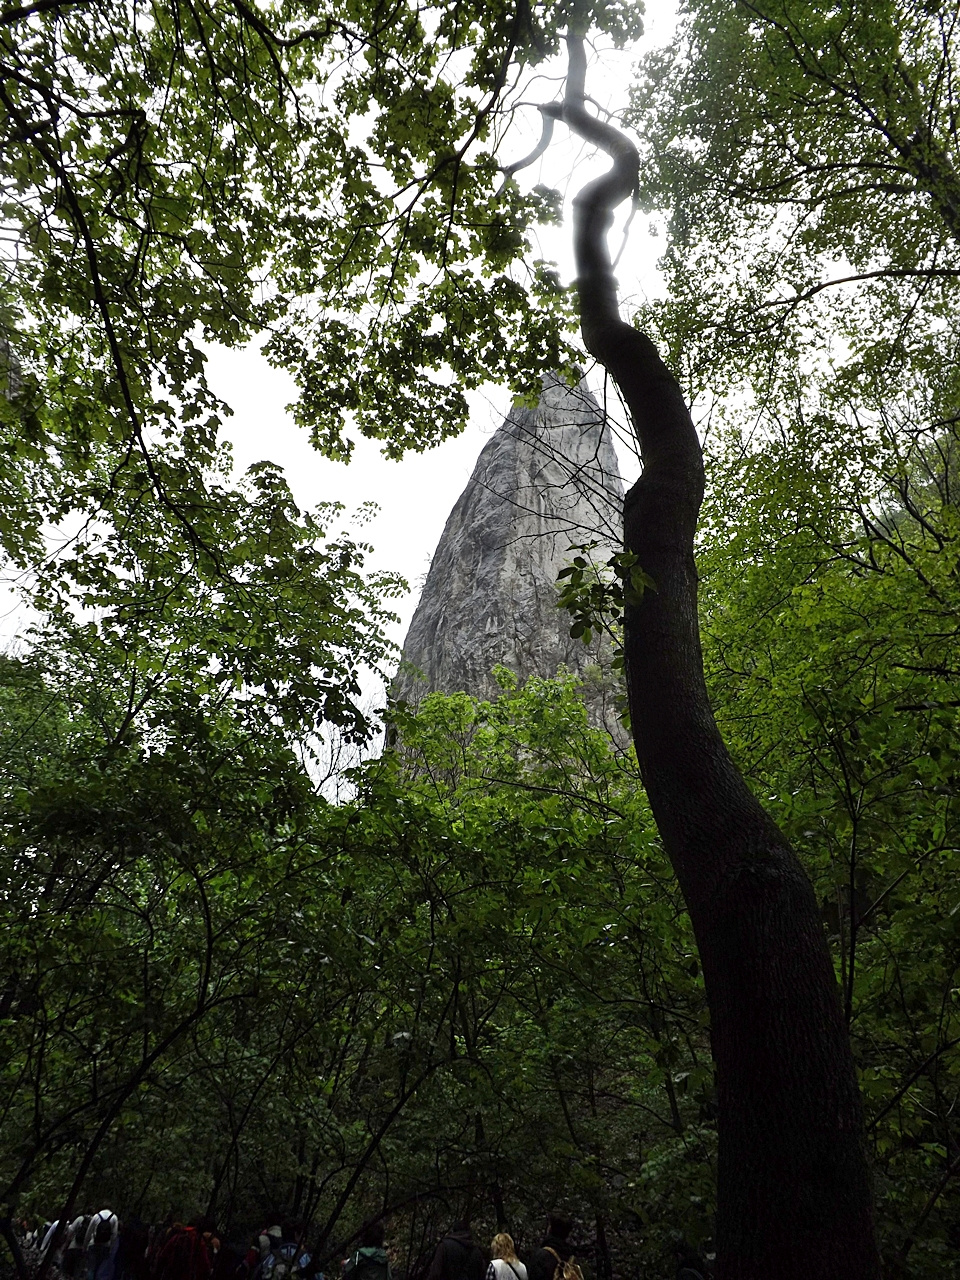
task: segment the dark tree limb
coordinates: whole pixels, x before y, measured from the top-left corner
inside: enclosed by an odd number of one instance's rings
[[[9,1206],[7,1206],[0,1218],[0,1235],[6,1243],[11,1255],[18,1280],[28,1280],[29,1274],[16,1232]]]
[[[55,12],[81,4],[88,4],[91,0],[36,0],[35,3],[0,11],[0,27],[10,26],[38,14],[46,12]]]
[[[644,473],[625,498],[625,544],[657,585],[625,613],[626,674],[634,738],[643,781],[667,853],[677,875],[698,941],[709,1007],[718,1099],[718,1275],[724,1280],[876,1280],[879,1270],[860,1098],[841,1001],[815,893],[791,846],[750,791],[721,738],[707,696],[699,634],[694,538],[705,483],[700,443],[679,386],[651,340],[621,319],[607,236],[616,206],[637,190],[638,150],[619,129],[590,115],[585,106],[586,53],[581,35],[567,36],[569,71],[564,101],[544,110],[612,157],[611,170],[585,187],[574,200],[574,236],[583,339],[588,350],[610,372],[626,402],[640,446]]]

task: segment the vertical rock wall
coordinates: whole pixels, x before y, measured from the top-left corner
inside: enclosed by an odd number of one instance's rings
[[[545,378],[542,396],[536,410],[514,409],[482,451],[471,478],[448,518],[403,646],[403,661],[390,694],[414,702],[426,691],[462,692],[493,699],[500,691],[490,671],[500,663],[524,679],[532,675],[554,676],[561,666],[585,675],[590,718],[622,737],[613,708],[614,683],[609,676],[610,647],[595,640],[591,647],[569,637],[570,616],[556,607],[556,574],[572,557],[571,546],[599,540],[605,545],[593,554],[604,559],[621,545],[623,490],[611,436],[599,406],[584,384],[572,389],[552,375]]]

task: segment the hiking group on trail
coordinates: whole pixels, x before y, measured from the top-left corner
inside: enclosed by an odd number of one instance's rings
[[[307,1227],[294,1221],[268,1226],[254,1236],[247,1248],[223,1242],[212,1219],[199,1218],[186,1225],[169,1217],[162,1225],[150,1227],[135,1218],[122,1224],[115,1212],[109,1207],[79,1216],[62,1228],[58,1220],[32,1231],[20,1223],[23,1273],[32,1277],[42,1265],[47,1280],[329,1280],[305,1242]],[[422,1256],[408,1272],[404,1280],[585,1280],[569,1240],[573,1223],[561,1214],[550,1214],[544,1240],[521,1262],[512,1236],[503,1230],[493,1236],[488,1255],[475,1241],[468,1221],[456,1221],[432,1252]],[[399,1280],[387,1249],[384,1223],[375,1221],[358,1232],[356,1249],[339,1263],[339,1280]],[[707,1280],[707,1265],[689,1251],[677,1249],[677,1280]]]
[[[310,1268],[311,1254],[301,1246],[302,1232],[295,1223],[267,1227],[254,1238],[246,1251],[221,1240],[213,1221],[201,1217],[186,1224],[174,1220],[172,1214],[160,1226],[148,1226],[136,1218],[122,1224],[114,1212],[107,1207],[94,1214],[81,1215],[61,1229],[57,1220],[34,1232],[23,1230],[22,1250],[28,1271],[34,1272],[42,1265],[49,1280],[291,1280],[295,1273],[304,1280],[324,1280],[323,1274]]]

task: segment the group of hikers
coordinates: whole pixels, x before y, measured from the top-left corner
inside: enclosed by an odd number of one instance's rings
[[[257,1235],[246,1252],[220,1240],[214,1221],[200,1217],[187,1224],[175,1221],[172,1214],[160,1226],[148,1226],[136,1218],[121,1224],[116,1213],[108,1207],[76,1218],[62,1228],[57,1220],[34,1232],[24,1232],[23,1252],[35,1255],[37,1263],[44,1263],[49,1280],[285,1280],[296,1272],[305,1280],[324,1280],[322,1273],[310,1269],[310,1253],[302,1248],[296,1223],[268,1227]]]
[[[122,1224],[110,1207],[82,1215],[61,1227],[58,1220],[24,1236],[24,1250],[33,1252],[53,1280],[327,1280],[305,1243],[305,1227],[292,1221],[266,1227],[253,1238],[246,1252],[220,1240],[214,1222],[200,1217],[187,1225],[171,1219],[153,1228],[136,1219]],[[584,1280],[570,1241],[573,1224],[566,1216],[550,1214],[544,1239],[522,1262],[510,1233],[499,1231],[490,1242],[489,1254],[475,1241],[468,1221],[456,1221],[431,1254],[410,1271],[425,1280]],[[357,1246],[340,1264],[340,1280],[395,1280],[382,1222],[371,1223],[360,1232]],[[706,1268],[700,1258],[677,1251],[677,1280],[706,1280]]]

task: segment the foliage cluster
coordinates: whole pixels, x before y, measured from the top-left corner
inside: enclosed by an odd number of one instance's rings
[[[324,801],[282,735],[251,734],[215,696],[157,742],[146,707],[121,743],[87,712],[88,692],[65,678],[75,664],[7,660],[2,689],[13,714],[3,744],[11,784],[4,789],[2,1195],[25,1211],[56,1212],[72,1188],[84,1200],[93,1188],[131,1214],[212,1211],[232,1233],[257,1227],[265,1212],[303,1217],[324,1254],[335,1255],[369,1216],[390,1215],[397,1244],[412,1265],[450,1219],[467,1209],[492,1228],[505,1218],[529,1245],[544,1211],[559,1201],[577,1208],[601,1271],[668,1254],[672,1231],[704,1232],[709,1222],[710,1080],[703,1003],[685,920],[633,772],[602,732],[590,728],[571,679],[508,687],[496,705],[434,695],[416,715],[401,713],[402,749],[355,771],[355,800],[337,807]],[[99,704],[124,702],[123,686],[101,665]]]
[[[956,505],[949,499],[955,480],[941,463],[956,448],[956,439],[938,434],[944,455],[871,457],[870,465],[898,482],[887,489],[886,502],[860,512],[859,528],[838,503],[832,511],[814,495],[819,487],[837,492],[838,461],[822,437],[799,432],[752,455],[736,447],[714,460],[717,523],[729,520],[728,539],[703,549],[705,651],[713,701],[725,736],[755,788],[800,852],[815,884],[832,944],[864,1094],[889,1263],[917,1276],[946,1274],[960,1230],[950,1184],[958,1169],[955,1110],[960,1087],[960,954],[958,783],[958,617],[960,613]],[[768,495],[761,514],[744,521],[744,499],[756,510],[759,491]]]
[[[569,368],[567,297],[549,265],[528,261],[530,224],[557,216],[552,193],[521,190],[500,171],[496,154],[513,97],[530,64],[553,50],[566,7],[363,1],[349,6],[283,1],[268,6],[144,0],[41,0],[0,10],[0,262],[0,562],[40,613],[93,609],[117,635],[136,623],[137,594],[158,601],[188,590],[220,596],[225,616],[203,641],[215,665],[235,670],[241,645],[256,651],[274,570],[248,563],[248,554],[301,558],[294,572],[314,575],[316,628],[329,616],[331,633],[308,639],[328,660],[327,718],[354,731],[360,721],[350,662],[377,660],[382,647],[353,615],[357,645],[345,644],[354,553],[346,544],[318,559],[306,544],[320,532],[305,523],[297,533],[269,469],[250,476],[246,493],[230,483],[219,432],[228,409],[206,384],[204,343],[242,344],[259,335],[269,360],[292,373],[300,389],[293,413],[325,454],[345,459],[358,432],[380,440],[390,456],[426,447],[463,427],[467,390],[494,376],[529,392],[543,368]],[[604,0],[593,12],[599,26],[620,42],[639,29],[631,6]],[[275,528],[281,544],[250,549],[267,528]]]

